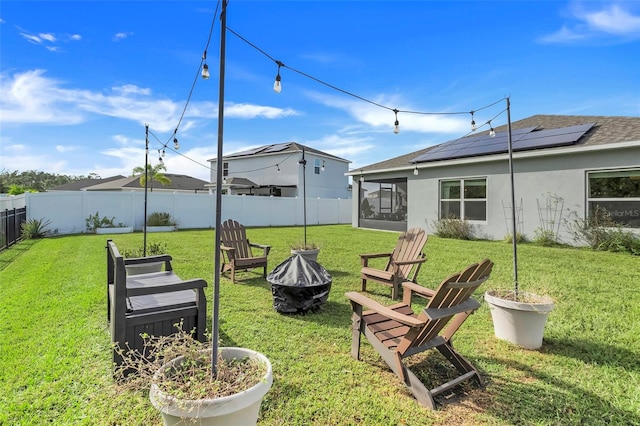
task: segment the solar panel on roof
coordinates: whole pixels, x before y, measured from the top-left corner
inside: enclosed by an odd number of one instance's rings
[[[292,144],[290,143],[282,143],[278,144],[275,144],[270,146],[270,147],[263,151],[263,153],[271,153],[278,152],[282,151],[287,148]]]
[[[499,132],[492,138],[487,133],[458,139],[441,144],[426,152],[410,161],[412,163],[461,158],[508,152],[508,137],[507,132]],[[576,142],[589,130],[596,124],[594,122],[580,125],[561,128],[536,131],[537,126],[511,130],[513,151],[519,151],[540,148],[571,145]]]
[[[265,149],[265,145],[260,147],[251,149],[234,153],[230,154],[225,157],[231,157],[246,156],[255,154]]]

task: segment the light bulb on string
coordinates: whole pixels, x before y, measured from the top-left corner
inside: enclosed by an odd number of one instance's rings
[[[276,164],[277,169],[277,173],[280,173],[281,171],[279,167],[279,164]]]
[[[416,165],[413,172],[414,176],[418,176],[419,172],[417,166],[418,165]]]
[[[396,109],[394,109],[395,116],[394,129],[394,134],[398,134],[400,130],[399,125],[399,123],[397,115],[399,111]]]
[[[474,118],[474,111],[472,111],[470,112],[471,116],[471,131],[475,131],[477,129],[476,124]]]
[[[321,171],[325,171],[325,160],[322,161]]]
[[[210,72],[209,71],[208,66],[206,63],[206,53],[207,55],[206,49],[203,54],[202,59],[204,62],[201,75],[203,79],[207,80],[210,76]]]
[[[279,93],[281,92],[282,88],[281,82],[280,69],[284,64],[280,61],[275,61],[278,66],[277,74],[275,80],[273,87],[274,92]]]
[[[496,136],[496,133],[494,129],[491,124],[491,121],[488,122],[490,128],[489,135],[492,138]]]
[[[361,171],[360,179],[359,177],[360,182],[364,182],[365,179]]]
[[[173,143],[174,141],[174,147],[176,150],[180,149],[180,146],[177,138],[174,138]]]
[[[161,157],[164,158],[165,156],[165,149],[163,148],[161,153]]]

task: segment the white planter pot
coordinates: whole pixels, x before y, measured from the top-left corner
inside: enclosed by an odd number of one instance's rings
[[[179,400],[163,393],[156,385],[152,385],[150,392],[150,400],[155,407],[162,412],[164,426],[191,425],[214,425],[253,426],[257,424],[262,399],[271,387],[273,382],[273,376],[271,362],[264,355],[250,349],[233,347],[220,348],[220,355],[225,359],[232,359],[248,357],[252,359],[257,359],[266,364],[267,371],[262,381],[251,388],[237,394],[214,399],[188,400]],[[161,374],[163,369],[179,361],[181,356],[165,365],[157,374]]]
[[[155,232],[168,232],[175,231],[176,227],[172,225],[170,226],[148,226],[146,227],[146,231],[150,233]]]
[[[508,341],[527,349],[539,349],[542,345],[544,330],[548,315],[553,308],[553,302],[549,299],[526,293],[520,293],[524,300],[535,298],[540,299],[541,303],[534,303],[518,302],[498,297],[495,291],[487,291],[483,297],[488,304],[491,312],[494,328],[495,336],[500,339]]]
[[[299,250],[295,249],[291,249],[291,254],[294,255],[298,254],[304,257],[309,260],[316,261],[320,250],[318,247],[317,249]]]
[[[132,233],[133,231],[133,227],[111,227],[107,228],[96,228],[95,230],[96,234],[117,234]]]

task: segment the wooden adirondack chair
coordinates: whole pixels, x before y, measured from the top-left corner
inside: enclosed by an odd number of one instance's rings
[[[271,246],[252,243],[247,239],[245,227],[236,221],[230,219],[222,223],[221,230],[221,250],[222,260],[221,273],[231,271],[231,279],[235,284],[235,272],[238,270],[246,270],[263,267],[263,278],[267,276],[267,259]],[[252,248],[259,248],[263,251],[261,256],[254,256],[252,252]]]
[[[398,298],[399,292],[402,282],[407,281],[415,282],[421,266],[426,260],[426,256],[422,251],[427,241],[428,237],[424,230],[420,228],[412,228],[399,236],[396,246],[391,253],[385,253],[363,254],[360,255],[362,267],[361,271],[362,285],[361,290],[366,292],[366,286],[367,280],[375,281],[391,287],[392,289],[391,297],[394,301]],[[388,261],[384,269],[377,269],[369,266],[369,259],[376,258],[383,258],[388,256]]]
[[[472,264],[462,271],[446,278],[435,291],[409,282],[403,283],[404,290],[403,302],[389,306],[385,306],[357,292],[346,293],[352,304],[352,343],[351,356],[356,359],[360,358],[360,337],[363,333],[391,369],[406,385],[420,404],[432,409],[436,406],[435,397],[468,380],[475,379],[480,386],[484,385],[477,369],[453,348],[452,337],[469,315],[480,307],[480,303],[470,296],[490,275],[493,264],[488,258],[478,263]],[[404,358],[435,348],[454,365],[460,375],[442,385],[429,389],[420,380],[403,362]],[[418,314],[414,314],[410,304],[413,292],[430,299],[426,307]],[[363,306],[370,310],[364,311]]]

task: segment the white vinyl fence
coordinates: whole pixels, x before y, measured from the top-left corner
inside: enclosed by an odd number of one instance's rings
[[[29,193],[25,194],[24,203],[27,208],[27,219],[45,219],[49,221],[48,229],[55,234],[69,234],[86,232],[85,220],[91,215],[98,213],[100,217],[114,218],[115,225],[121,223],[125,226],[133,226],[135,230],[142,230],[144,222],[144,192],[61,191],[57,192]],[[301,198],[222,195],[222,220],[234,219],[246,226],[301,226],[304,222],[304,204]],[[215,194],[170,193],[157,191],[147,193],[147,215],[157,212],[167,212],[176,220],[178,229],[215,228]],[[331,224],[351,224],[352,199],[313,199],[307,198],[306,203],[306,221],[308,225]],[[2,209],[9,203],[6,196],[2,198]],[[13,200],[11,206],[15,205],[17,200]]]

